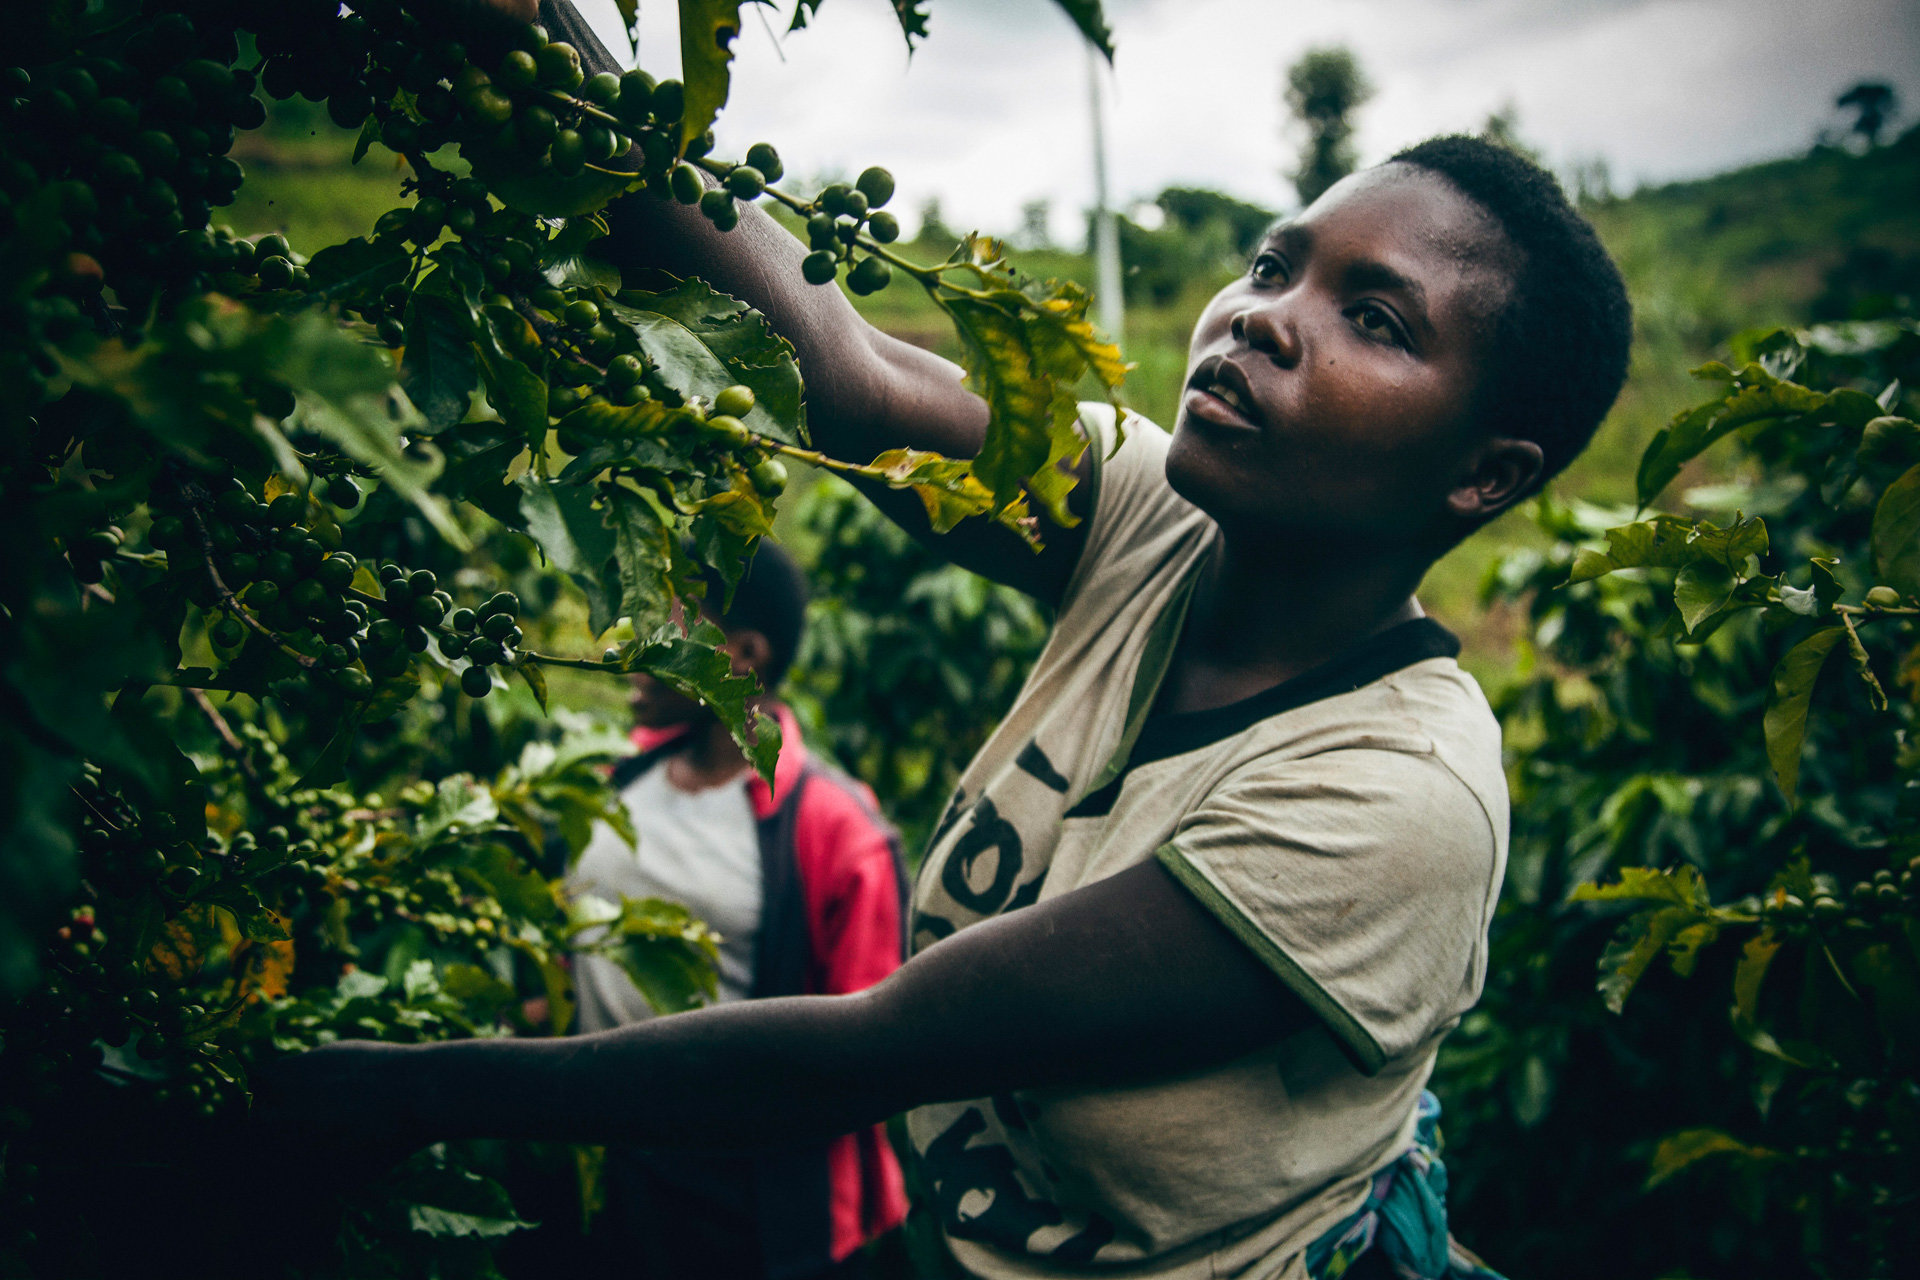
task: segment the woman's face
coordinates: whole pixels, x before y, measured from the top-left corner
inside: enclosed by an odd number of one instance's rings
[[[1470,413],[1494,321],[1510,294],[1515,252],[1493,217],[1437,175],[1409,165],[1389,164],[1344,179],[1297,217],[1269,231],[1245,276],[1217,293],[1197,323],[1166,472],[1175,489],[1231,531],[1289,535],[1299,539],[1401,543],[1425,537],[1435,529],[1451,490],[1467,482],[1481,438]]]

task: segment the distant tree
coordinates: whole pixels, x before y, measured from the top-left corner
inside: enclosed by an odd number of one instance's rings
[[[1510,100],[1497,110],[1489,114],[1480,132],[1480,136],[1488,141],[1506,148],[1538,163],[1541,159],[1541,153],[1522,139],[1518,129],[1518,107]]]
[[[1896,110],[1896,94],[1892,86],[1882,82],[1859,82],[1836,99],[1836,107],[1853,110],[1856,114],[1851,131],[1865,139],[1869,148],[1877,146],[1880,134]]]
[[[1577,204],[1584,206],[1608,203],[1618,197],[1613,184],[1610,166],[1604,157],[1597,156],[1585,161],[1575,161],[1568,171],[1566,185],[1571,187]]]
[[[1175,187],[1163,190],[1155,201],[1170,223],[1187,233],[1193,233],[1211,225],[1226,227],[1234,255],[1243,257],[1249,253],[1276,216],[1272,210],[1207,189]]]
[[[1022,205],[1020,230],[1015,234],[1018,247],[1031,250],[1051,247],[1051,201],[1045,198],[1037,198]]]
[[[1352,114],[1374,93],[1351,50],[1335,46],[1308,50],[1288,71],[1283,96],[1287,108],[1307,134],[1297,168],[1289,175],[1302,205],[1308,204],[1355,167],[1358,159],[1352,143]]]
[[[942,203],[937,196],[927,199],[920,207],[920,226],[916,238],[922,242],[942,242],[949,247],[959,237],[944,221]]]
[[[1163,217],[1158,227],[1144,226],[1128,217],[1118,219],[1121,255],[1126,264],[1125,295],[1129,305],[1170,306],[1189,294],[1207,295],[1243,270],[1257,240],[1274,219],[1273,211],[1214,191],[1194,188],[1168,188],[1153,201]],[[1092,245],[1092,226],[1089,218],[1088,245]]]

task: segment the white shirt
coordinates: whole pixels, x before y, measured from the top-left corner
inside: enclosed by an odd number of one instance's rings
[[[617,907],[621,899],[657,897],[681,903],[721,935],[718,962],[718,1002],[745,999],[752,985],[763,898],[762,864],[756,822],[746,785],[749,774],[720,785],[695,791],[682,790],[669,780],[669,761],[659,762],[626,787],[621,796],[638,839],[638,849],[629,847],[619,835],[601,823],[567,880],[569,892],[598,897]],[[621,968],[611,960],[583,953],[576,956],[575,973],[580,1031],[593,1032],[652,1018],[654,1011]]]

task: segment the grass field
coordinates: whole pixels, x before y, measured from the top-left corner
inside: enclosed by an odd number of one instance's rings
[[[1804,322],[1838,274],[1868,272],[1883,262],[1910,273],[1920,258],[1920,130],[1863,158],[1828,149],[1699,181],[1651,189],[1591,207],[1588,212],[1627,277],[1636,310],[1636,339],[1629,385],[1587,452],[1553,487],[1558,494],[1602,504],[1630,501],[1634,465],[1651,433],[1695,396],[1687,369],[1718,354],[1729,334],[1754,325]],[[357,167],[348,163],[353,140],[332,127],[318,110],[297,101],[278,107],[273,127],[246,137],[238,154],[249,173],[239,201],[223,214],[242,233],[285,231],[297,247],[309,248],[365,232],[379,213],[397,202],[402,161],[376,145]],[[1498,683],[1511,664],[1509,620],[1482,607],[1479,586],[1493,560],[1537,536],[1518,512],[1476,534],[1434,568],[1422,593],[1429,610],[1464,636],[1467,664],[1484,683]],[[1203,303],[1224,280],[1194,280],[1174,304],[1130,311],[1124,349],[1136,366],[1123,392],[1134,409],[1170,424],[1184,374],[1186,337]],[[959,351],[941,313],[908,281],[855,304],[876,326],[953,358]],[[1091,263],[1084,254],[1056,250],[1015,254],[1016,265],[1035,275],[1091,281]],[[944,256],[947,245],[909,246],[922,260]]]

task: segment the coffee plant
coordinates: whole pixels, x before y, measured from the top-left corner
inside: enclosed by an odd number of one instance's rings
[[[801,649],[782,693],[806,726],[808,737],[881,794],[910,860],[918,860],[963,770],[1010,705],[1050,633],[1048,612],[1030,596],[960,569],[917,542],[842,482],[825,478],[799,497],[786,538],[803,557],[814,592]]]
[[[681,630],[673,606],[698,603],[703,562],[730,582],[770,522],[788,459],[919,494],[937,530],[978,516],[1039,542],[1045,520],[1068,522],[1060,460],[1076,454],[1076,385],[1114,392],[1126,369],[1089,326],[1083,291],[1016,275],[984,238],[926,266],[896,254],[891,175],[878,167],[809,195],[784,191],[779,153],[760,143],[736,163],[712,154],[740,0],[680,0],[684,80],[597,68],[572,43],[457,1],[58,0],[15,15],[0,87],[0,565],[0,762],[0,1272],[29,1276],[262,1265],[234,1244],[267,1230],[307,1240],[273,1264],[297,1274],[486,1275],[494,1241],[522,1225],[471,1149],[417,1153],[338,1218],[334,1184],[300,1192],[231,1130],[261,1060],[345,1035],[401,1039],[528,1033],[521,1000],[543,994],[561,1031],[572,1008],[563,956],[586,946],[612,954],[661,1009],[689,1007],[711,990],[712,936],[671,903],[638,902],[586,917],[555,892],[549,850],[579,850],[596,820],[625,825],[596,768],[619,746],[604,735],[539,733],[510,765],[448,770],[443,756],[393,746],[426,708],[483,729],[505,691],[545,706],[547,670],[653,674],[717,709],[764,772],[779,744],[705,626]],[[696,280],[619,272],[597,252],[613,200],[676,201],[725,232],[751,200],[775,201],[805,220],[805,281],[869,293],[908,275],[953,319],[993,424],[976,460],[895,449],[869,461],[834,459],[812,448],[793,349],[755,311]],[[355,239],[324,245],[237,237],[215,220],[246,180],[233,140],[266,120],[262,96],[323,101],[331,120],[403,158],[396,206]],[[582,591],[601,653],[548,652],[516,580],[553,583],[508,552],[527,543]],[[1071,19],[1105,45],[1098,4],[1061,0]],[[895,3],[909,43],[926,31],[924,4]]]
[[[1494,570],[1489,594],[1527,614],[1529,671],[1499,701],[1513,757],[1514,841],[1486,998],[1447,1046],[1438,1078],[1447,1097],[1457,1203],[1507,1267],[1559,1274],[1897,1276],[1920,1257],[1914,1154],[1920,1143],[1920,816],[1914,737],[1920,682],[1920,442],[1911,387],[1920,367],[1920,327],[1903,320],[1751,333],[1733,340],[1733,361],[1698,370],[1715,394],[1656,434],[1639,464],[1637,513],[1542,503],[1538,517],[1554,546],[1511,556]],[[1681,513],[1646,512],[1719,441],[1736,453],[1733,482],[1683,489]],[[1600,1001],[1586,994],[1598,954]]]

